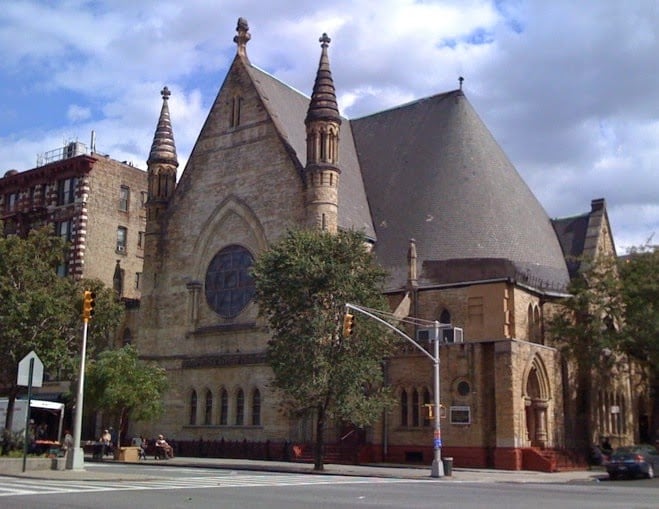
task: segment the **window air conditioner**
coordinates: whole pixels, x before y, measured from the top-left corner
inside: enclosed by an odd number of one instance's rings
[[[441,330],[442,336],[442,342],[447,343],[463,343],[463,328],[453,327],[451,328]]]

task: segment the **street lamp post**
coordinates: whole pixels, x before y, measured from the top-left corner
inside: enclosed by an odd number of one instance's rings
[[[431,470],[431,477],[444,477],[443,463],[441,457],[441,450],[442,444],[440,418],[440,363],[439,352],[440,326],[439,322],[435,321],[433,338],[434,348],[433,362],[434,366],[434,397],[435,401],[434,428],[434,436],[433,445],[434,455]]]
[[[440,422],[440,372],[439,368],[440,364],[439,352],[440,330],[450,326],[441,324],[437,321],[434,322],[434,327],[432,331],[431,339],[434,343],[434,355],[431,354],[414,340],[397,328],[364,309],[346,302],[346,309],[351,309],[357,311],[374,319],[404,338],[411,343],[425,355],[431,359],[434,367],[434,403],[435,407],[434,424],[433,445],[434,455],[431,467],[431,477],[436,478],[444,477],[444,472],[443,463],[441,457],[441,450],[442,444]]]

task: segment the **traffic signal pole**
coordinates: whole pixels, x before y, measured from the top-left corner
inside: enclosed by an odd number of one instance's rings
[[[432,355],[413,339],[397,328],[366,310],[358,306],[349,303],[345,303],[346,310],[350,309],[363,314],[377,321],[404,338],[411,343],[426,356],[432,360],[434,369],[434,401],[435,406],[433,438],[433,448],[434,454],[431,469],[431,477],[436,478],[440,478],[444,476],[444,470],[441,455],[442,440],[441,436],[440,413],[440,360],[439,353],[440,329],[450,327],[450,325],[442,325],[438,321],[434,321],[433,336],[430,340],[434,342],[434,355]]]
[[[75,417],[73,433],[74,444],[72,450],[67,451],[66,462],[66,468],[74,470],[84,470],[84,450],[81,445],[82,418],[83,412],[84,384],[88,323],[93,313],[95,295],[91,292],[85,291],[83,297],[83,329],[80,367],[75,408]]]

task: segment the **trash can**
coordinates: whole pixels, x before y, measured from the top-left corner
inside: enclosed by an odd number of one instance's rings
[[[450,476],[452,475],[453,465],[453,458],[451,457],[444,457],[442,459],[444,471],[444,475],[446,476]]]

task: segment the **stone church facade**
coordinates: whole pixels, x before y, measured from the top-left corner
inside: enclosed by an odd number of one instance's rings
[[[311,99],[251,64],[247,55],[248,25],[238,20],[235,57],[180,178],[167,87],[162,91],[162,108],[148,162],[149,191],[139,329],[134,343],[143,357],[166,368],[171,384],[165,396],[165,413],[157,423],[132,423],[134,433],[163,434],[180,441],[209,440],[307,444],[312,440],[313,424],[284,414],[271,387],[272,372],[265,361],[268,325],[258,316],[249,269],[253,259],[292,228],[353,229],[364,232],[378,260],[389,273],[385,292],[395,314],[450,324],[464,331],[462,343],[456,329],[440,347],[442,455],[453,457],[456,466],[548,469],[551,462],[542,451],[570,449],[573,420],[568,366],[545,332],[545,320],[558,299],[565,297],[570,275],[565,256],[615,250],[603,200],[594,200],[589,214],[552,223],[460,89],[440,94],[350,121],[339,114],[328,54],[329,37],[321,36],[321,54]],[[356,450],[355,461],[430,462],[433,452],[433,427],[425,412],[433,400],[433,364],[419,350],[403,346],[399,354],[385,361],[385,376],[399,403],[367,430],[352,430],[337,424],[328,435],[333,448]],[[628,373],[609,378],[612,387],[600,402],[603,427],[612,402],[624,403],[625,412],[614,428],[599,429],[622,444],[636,439],[639,410]],[[416,329],[405,329],[414,338]]]

